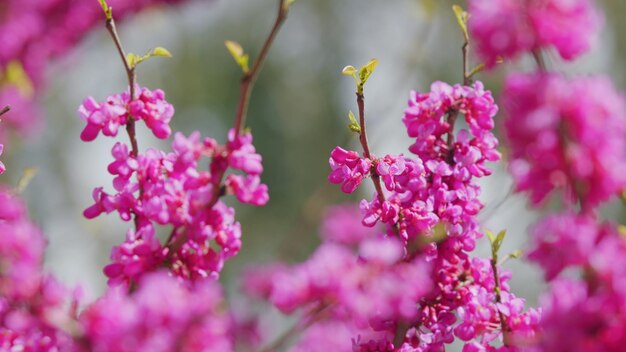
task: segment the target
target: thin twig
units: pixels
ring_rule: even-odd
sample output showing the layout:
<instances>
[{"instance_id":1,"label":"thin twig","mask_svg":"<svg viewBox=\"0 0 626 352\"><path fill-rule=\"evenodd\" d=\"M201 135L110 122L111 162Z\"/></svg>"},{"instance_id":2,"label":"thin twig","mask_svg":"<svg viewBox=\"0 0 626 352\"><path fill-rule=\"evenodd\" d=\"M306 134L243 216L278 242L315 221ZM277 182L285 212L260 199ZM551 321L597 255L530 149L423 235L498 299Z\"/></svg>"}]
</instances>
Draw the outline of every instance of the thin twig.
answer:
<instances>
[{"instance_id":1,"label":"thin twig","mask_svg":"<svg viewBox=\"0 0 626 352\"><path fill-rule=\"evenodd\" d=\"M359 85L356 93L360 127L359 140L362 147L364 156L372 161L372 167L371 178L376 191L378 200L382 207L382 205L386 200L383 190L380 178L376 170L374 161L371 154L368 142L366 129L365 112L363 88L363 84ZM399 236L399 224L397 222L393 224L394 233Z\"/></svg>"},{"instance_id":2,"label":"thin twig","mask_svg":"<svg viewBox=\"0 0 626 352\"><path fill-rule=\"evenodd\" d=\"M470 45L468 40L466 40L463 45L462 47L463 67L463 82L466 86L471 84L471 74L469 65L469 45Z\"/></svg>"},{"instance_id":3,"label":"thin twig","mask_svg":"<svg viewBox=\"0 0 626 352\"><path fill-rule=\"evenodd\" d=\"M253 87L273 42L277 34L287 17L288 11L286 4L286 0L279 0L279 7L275 22L259 53L253 65L251 70L244 74L241 81L239 98L234 123L235 136L239 135L245 127L245 121L250 98ZM213 189L212 196L205 209L211 209L217 202L220 198L226 194L226 188L222 183L225 172L225 170L212 175ZM177 227L171 234L166 243L169 249L168 260L175 254L180 247L186 240L186 231L182 231L181 237L175 238L179 230ZM120 53L124 54L120 46Z\"/></svg>"},{"instance_id":4,"label":"thin twig","mask_svg":"<svg viewBox=\"0 0 626 352\"><path fill-rule=\"evenodd\" d=\"M117 32L115 22L113 18L106 20L106 27L112 38L123 63L127 76L130 93L130 103L135 99L135 93L136 77L135 68L131 67L127 59L126 53L123 47L119 36ZM130 115L126 125L126 130L130 140L131 146L131 155L136 158L138 154L138 146L135 129L135 119Z\"/></svg>"},{"instance_id":5,"label":"thin twig","mask_svg":"<svg viewBox=\"0 0 626 352\"><path fill-rule=\"evenodd\" d=\"M370 150L367 137L365 116L364 107L364 96L362 92L356 92L357 99L357 103L358 107L360 128L359 140L362 147L364 156L368 159L373 160ZM377 193L379 202L384 203L386 199L383 192L380 177L376 172L372 172L372 177L371 177Z\"/></svg>"},{"instance_id":6,"label":"thin twig","mask_svg":"<svg viewBox=\"0 0 626 352\"><path fill-rule=\"evenodd\" d=\"M498 258L497 253L493 253L491 260L491 265L493 273L495 285L496 303L501 303L501 288L499 275L498 268ZM506 324L504 316L500 309L497 309L500 322L501 332L502 330L503 342L504 346L508 346L506 339L506 334L509 330Z\"/></svg>"},{"instance_id":7,"label":"thin twig","mask_svg":"<svg viewBox=\"0 0 626 352\"><path fill-rule=\"evenodd\" d=\"M123 47L119 36L117 32L115 22L112 16L106 20L106 27L113 40L121 59L125 69L128 81L130 98L129 101L129 105L135 98L135 93L136 77L135 68L131 66L127 59L126 53ZM125 127L131 144L131 154L135 159L138 155L139 151L135 128L135 119L130 113ZM137 230L139 227L139 219L136 213L134 215L134 225ZM140 198L143 193L143 189L140 184L139 194L140 192Z\"/></svg>"},{"instance_id":8,"label":"thin twig","mask_svg":"<svg viewBox=\"0 0 626 352\"><path fill-rule=\"evenodd\" d=\"M6 106L0 110L0 116L1 116L10 111L11 109L11 107L7 105L8 106Z\"/></svg>"},{"instance_id":9,"label":"thin twig","mask_svg":"<svg viewBox=\"0 0 626 352\"><path fill-rule=\"evenodd\" d=\"M245 123L251 92L255 83L262 66L266 58L272 44L277 34L287 17L288 11L284 0L280 0L279 4L278 13L275 22L258 55L251 70L244 74L241 81L240 94L236 114L234 127L236 136L240 134L245 128Z\"/></svg>"},{"instance_id":10,"label":"thin twig","mask_svg":"<svg viewBox=\"0 0 626 352\"><path fill-rule=\"evenodd\" d=\"M541 51L538 49L536 49L532 51L532 53L533 57L539 69L539 71L543 72L547 72L547 67Z\"/></svg>"},{"instance_id":11,"label":"thin twig","mask_svg":"<svg viewBox=\"0 0 626 352\"><path fill-rule=\"evenodd\" d=\"M315 323L323 319L326 312L332 305L322 304L314 310L287 330L271 343L269 345L262 348L257 352L274 352L279 351L280 348L301 332Z\"/></svg>"}]
</instances>

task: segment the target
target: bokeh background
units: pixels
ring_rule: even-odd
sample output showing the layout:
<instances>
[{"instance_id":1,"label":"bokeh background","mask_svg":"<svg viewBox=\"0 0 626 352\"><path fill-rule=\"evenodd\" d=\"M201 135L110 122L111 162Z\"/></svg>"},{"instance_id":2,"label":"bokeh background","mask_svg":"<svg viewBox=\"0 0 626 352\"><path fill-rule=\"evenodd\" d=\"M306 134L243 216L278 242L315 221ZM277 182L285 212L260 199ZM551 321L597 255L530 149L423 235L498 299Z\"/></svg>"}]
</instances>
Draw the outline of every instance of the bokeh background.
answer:
<instances>
[{"instance_id":1,"label":"bokeh background","mask_svg":"<svg viewBox=\"0 0 626 352\"><path fill-rule=\"evenodd\" d=\"M261 208L236 205L243 232L243 250L227 264L221 279L233 297L238 295L238 277L245 266L277 260L297 263L307 257L319 242L317 228L328 204L359 201L373 192L368 182L359 194L348 196L327 182L329 151L337 145L359 149L355 136L347 128L347 111L355 109L353 80L339 73L345 65L360 66L375 56L381 62L366 88L366 109L371 146L375 154L407 152L409 143L401 119L411 89L426 91L434 79L453 83L461 81L461 35L450 7L454 2L466 6L462 1L432 0L297 0L268 58L252 96L248 121L265 165L263 180L270 186L270 204ZM23 168L36 166L38 173L24 193L34 217L49 238L46 267L68 285L83 285L88 297L95 298L107 287L101 269L107 263L111 247L122 241L129 226L113 214L88 221L82 217L82 210L91 204L91 189L103 185L110 189L111 178L106 172L114 140L102 138L83 144L78 137L83 125L75 111L88 94L100 99L125 89L127 78L104 26L90 35L72 54L50 65L48 90L42 103L47 115L44 129L26 140L14 141L9 154L2 157L11 172L4 178L16 183ZM238 41L254 59L273 22L277 0L197 0L175 7L148 9L118 27L127 50L140 53L160 44L175 54L171 59L153 59L138 69L138 83L153 88L162 88L177 110L172 127L187 134L196 129L223 142L232 123L238 95L240 72L222 43L228 39ZM626 1L607 0L597 2L606 12L606 25L592 52L574 63L564 63L553 54L545 53L551 68L568 74L609 74L622 91L626 86L626 26L622 18L626 11ZM481 216L484 229L509 230L503 252L527 248L526 230L542 214L528 210L524 196L514 195L504 162L492 165L496 175L483 180L485 208ZM518 259L505 265L514 272L512 290L534 304L542 287L542 279L534 267ZM497 97L505 72L533 69L533 64L527 57L478 76ZM151 146L169 147L139 127L138 138L141 150ZM620 218L624 209L617 202L604 211ZM479 242L478 256L488 256L486 238Z\"/></svg>"}]
</instances>

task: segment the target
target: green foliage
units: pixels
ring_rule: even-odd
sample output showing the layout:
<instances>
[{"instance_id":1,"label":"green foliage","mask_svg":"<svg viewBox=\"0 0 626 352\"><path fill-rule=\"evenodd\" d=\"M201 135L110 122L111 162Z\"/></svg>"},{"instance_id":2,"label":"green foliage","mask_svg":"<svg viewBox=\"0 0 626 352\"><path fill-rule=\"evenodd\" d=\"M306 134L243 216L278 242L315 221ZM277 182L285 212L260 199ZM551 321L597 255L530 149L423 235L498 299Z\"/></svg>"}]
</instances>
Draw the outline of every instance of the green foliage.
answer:
<instances>
[{"instance_id":1,"label":"green foliage","mask_svg":"<svg viewBox=\"0 0 626 352\"><path fill-rule=\"evenodd\" d=\"M467 22L469 18L469 13L464 10L461 6L457 5L453 5L452 8L455 14L456 19L458 23L458 24L462 31L466 42L469 42L469 36L467 26Z\"/></svg>"},{"instance_id":2,"label":"green foliage","mask_svg":"<svg viewBox=\"0 0 626 352\"><path fill-rule=\"evenodd\" d=\"M359 134L361 133L361 129L360 125L356 119L355 116L352 111L349 111L348 117L350 122L350 123L348 126L349 129L354 132Z\"/></svg>"},{"instance_id":3,"label":"green foliage","mask_svg":"<svg viewBox=\"0 0 626 352\"><path fill-rule=\"evenodd\" d=\"M138 64L142 63L142 62L154 57L172 57L172 54L166 49L162 47L156 47L146 53L142 56L132 53L127 54L126 61L127 59L128 64L131 68L135 68Z\"/></svg>"},{"instance_id":4,"label":"green foliage","mask_svg":"<svg viewBox=\"0 0 626 352\"><path fill-rule=\"evenodd\" d=\"M242 47L239 43L232 41L229 40L225 41L225 45L228 50L235 61L246 75L249 71L249 55L245 54Z\"/></svg>"},{"instance_id":5,"label":"green foliage","mask_svg":"<svg viewBox=\"0 0 626 352\"><path fill-rule=\"evenodd\" d=\"M107 21L111 21L113 17L112 16L112 8L107 4L106 0L99 0L99 2L105 14L106 18Z\"/></svg>"}]
</instances>

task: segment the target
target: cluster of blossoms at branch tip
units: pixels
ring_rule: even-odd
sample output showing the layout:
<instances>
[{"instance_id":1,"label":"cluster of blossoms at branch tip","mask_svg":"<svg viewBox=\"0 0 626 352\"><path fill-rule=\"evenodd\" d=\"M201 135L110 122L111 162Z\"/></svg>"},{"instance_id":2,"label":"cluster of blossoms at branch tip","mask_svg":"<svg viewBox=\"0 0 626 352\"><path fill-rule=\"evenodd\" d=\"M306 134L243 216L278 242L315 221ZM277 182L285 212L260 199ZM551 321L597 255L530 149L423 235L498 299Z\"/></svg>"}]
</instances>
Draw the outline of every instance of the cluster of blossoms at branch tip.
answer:
<instances>
[{"instance_id":1,"label":"cluster of blossoms at branch tip","mask_svg":"<svg viewBox=\"0 0 626 352\"><path fill-rule=\"evenodd\" d=\"M479 54L486 62L487 66L492 66L501 58L512 59L524 52L535 51L545 48L554 47L565 60L572 60L588 50L598 35L602 21L601 14L595 8L592 0L469 0L469 7L470 16L469 26L470 32L475 42Z\"/></svg>"},{"instance_id":2,"label":"cluster of blossoms at branch tip","mask_svg":"<svg viewBox=\"0 0 626 352\"><path fill-rule=\"evenodd\" d=\"M75 345L68 331L59 330L58 326L72 327L76 307L75 303L79 296L79 291L71 293L59 284L53 277L42 272L43 254L46 243L40 231L27 217L25 204L8 189L2 188L0 192L0 252L0 321L0 348L7 351L20 350L45 351L62 350L72 351Z\"/></svg>"},{"instance_id":3,"label":"cluster of blossoms at branch tip","mask_svg":"<svg viewBox=\"0 0 626 352\"><path fill-rule=\"evenodd\" d=\"M157 138L166 139L172 134L169 124L174 114L174 107L165 100L165 93L159 89L152 91L146 88L135 87L139 95L132 100L129 92L111 96L104 102L99 103L91 97L87 98L80 107L79 112L81 119L87 123L81 134L81 140L86 141L93 141L101 131L106 136L116 136L120 127L125 125L131 120L143 120L147 126Z\"/></svg>"},{"instance_id":4,"label":"cluster of blossoms at branch tip","mask_svg":"<svg viewBox=\"0 0 626 352\"><path fill-rule=\"evenodd\" d=\"M413 92L403 119L409 135L415 141L408 150L416 156L393 155L365 158L357 152L337 147L331 152L329 181L340 185L343 192L352 194L368 176L382 180L384 195L374 194L372 201L360 201L361 215L345 210L340 215L329 215L323 228L324 242L307 262L293 267L274 265L247 277L247 290L267 299L286 314L300 308L308 322L324 319L307 330L293 350L380 351L439 351L456 338L466 341L465 351L495 350L493 343L534 340L541 313L535 310L524 311L524 301L510 293L506 282L511 275L499 269L496 276L489 261L469 257L480 234L476 216L483 206L478 197L480 189L475 179L492 174L486 163L499 160L498 143L492 132L497 107L490 93L478 81L472 87L435 82L428 93ZM352 347L333 339L314 339L331 329L336 330L343 339L352 338ZM468 128L454 131L455 121L462 116ZM349 229L349 236L336 235L333 227ZM359 234L354 227L355 221L364 225ZM512 347L501 347L502 351L517 351Z\"/></svg>"},{"instance_id":5,"label":"cluster of blossoms at branch tip","mask_svg":"<svg viewBox=\"0 0 626 352\"><path fill-rule=\"evenodd\" d=\"M226 260L237 254L241 246L241 225L234 219L235 211L218 199L224 194L233 194L240 202L260 206L269 200L267 186L259 181L263 170L262 159L253 146L251 133L237 134L231 129L226 145L222 145L210 138L202 138L197 131L187 137L177 132L172 142L172 153L154 149L134 155L127 145L119 142L114 145L112 152L114 160L108 167L108 172L115 176L113 183L116 193L110 195L100 187L93 191L94 204L84 211L86 218L93 218L103 213L117 212L123 220L128 221L134 217L136 228L129 231L125 242L113 249L111 257L113 262L103 270L112 283L129 282L136 280L145 273L167 264L177 276L194 281L203 278L216 278ZM173 114L173 107L165 101L163 91L141 88L136 99L128 103L128 94L111 96L104 104L88 98L78 111L87 124L81 136L84 140L93 140L101 130L105 136L115 136L119 127L132 118L144 121L158 138L166 138L170 132L169 123ZM155 234L155 225L172 225L172 233L166 244L161 244ZM228 174L222 186L222 178L229 169L244 172ZM203 158L210 158L205 171L201 168Z\"/></svg>"},{"instance_id":6,"label":"cluster of blossoms at branch tip","mask_svg":"<svg viewBox=\"0 0 626 352\"><path fill-rule=\"evenodd\" d=\"M536 204L542 201L556 188L564 188L569 200L579 202L585 207L593 208L626 188L626 102L622 94L617 93L608 79L600 77L581 78L569 80L554 74L538 73L534 74L516 74L508 77L504 90L504 104L507 110L505 125L511 151L510 170L520 191L529 191L532 202Z\"/></svg>"},{"instance_id":7,"label":"cluster of blossoms at branch tip","mask_svg":"<svg viewBox=\"0 0 626 352\"><path fill-rule=\"evenodd\" d=\"M2 120L10 127L22 133L32 132L40 123L42 113L37 105L37 101L46 85L45 73L50 61L63 56L73 48L95 27L101 24L102 9L97 0L43 0L35 1L13 0L4 0L0 9L0 41L3 45L0 54L0 101L12 105L12 113ZM181 3L183 0L139 0L135 1L117 0L108 0L109 5L114 7L117 19L124 19L143 9L160 5Z\"/></svg>"},{"instance_id":8,"label":"cluster of blossoms at branch tip","mask_svg":"<svg viewBox=\"0 0 626 352\"><path fill-rule=\"evenodd\" d=\"M540 301L543 310L539 338L531 346L531 351L622 351L626 342L626 262L626 243L621 226L599 219L598 207L622 193L626 187L626 99L622 93L617 92L608 78L601 77L565 78L555 73L538 72L529 74L512 74L506 79L503 100L507 115L504 125L510 148L510 170L518 191L529 193L531 204L537 206L556 193L557 189L562 190L560 200L566 211L549 215L534 226L531 232L532 246L527 258L540 265L550 286ZM503 51L490 45L497 43L496 35L506 38L511 45L504 51L504 56L511 57L524 50L536 50L547 45L554 45L564 59L571 59L588 49L591 38L595 36L600 21L590 1L503 1L495 8L488 8L485 1L473 1L473 32L479 36L479 50L489 58Z\"/></svg>"}]
</instances>

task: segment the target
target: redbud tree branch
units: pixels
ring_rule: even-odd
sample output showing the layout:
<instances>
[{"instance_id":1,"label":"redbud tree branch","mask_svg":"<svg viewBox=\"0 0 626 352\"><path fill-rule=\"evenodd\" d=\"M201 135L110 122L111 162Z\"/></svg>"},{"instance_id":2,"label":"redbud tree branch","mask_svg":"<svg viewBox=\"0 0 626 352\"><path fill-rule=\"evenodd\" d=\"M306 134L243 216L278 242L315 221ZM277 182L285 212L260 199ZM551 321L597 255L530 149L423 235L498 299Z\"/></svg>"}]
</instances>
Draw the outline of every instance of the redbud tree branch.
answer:
<instances>
[{"instance_id":1,"label":"redbud tree branch","mask_svg":"<svg viewBox=\"0 0 626 352\"><path fill-rule=\"evenodd\" d=\"M11 107L7 105L8 106L6 106L0 110L0 116L1 116L8 112L9 110L10 112Z\"/></svg>"},{"instance_id":2,"label":"redbud tree branch","mask_svg":"<svg viewBox=\"0 0 626 352\"><path fill-rule=\"evenodd\" d=\"M237 107L234 126L236 137L244 130L247 111L252 90L264 62L270 49L272 44L282 25L286 20L288 12L288 6L285 0L280 0L277 14L275 22L260 51L258 56L253 65L252 69L244 74L241 80L239 101Z\"/></svg>"},{"instance_id":3,"label":"redbud tree branch","mask_svg":"<svg viewBox=\"0 0 626 352\"><path fill-rule=\"evenodd\" d=\"M234 123L235 137L240 135L245 127L245 121L250 98L256 80L261 70L263 64L268 54L274 40L287 17L289 6L286 0L279 0L278 12L273 26L261 49L261 50L250 71L245 72L241 80L240 93ZM213 190L212 197L207 205L207 209L212 208L225 193L225 188L222 183L224 175L224 171L217 174L213 175ZM169 249L167 264L171 257L186 241L186 236L184 233L175 240L179 228L174 228L166 242Z\"/></svg>"},{"instance_id":4,"label":"redbud tree branch","mask_svg":"<svg viewBox=\"0 0 626 352\"><path fill-rule=\"evenodd\" d=\"M498 304L502 302L501 295L501 287L498 266L498 258L497 251L494 252L490 261L493 273L495 285L495 290L496 299L495 299ZM507 325L503 313L497 308L502 333L503 341L504 346L508 346L506 335L509 330L510 330Z\"/></svg>"},{"instance_id":5,"label":"redbud tree branch","mask_svg":"<svg viewBox=\"0 0 626 352\"><path fill-rule=\"evenodd\" d=\"M107 16L106 27L114 42L122 61L127 75L130 93L130 103L135 99L135 90L136 78L135 67L131 66L127 59L127 56L122 44L116 28L115 22L112 16L111 17ZM135 121L133 117L129 115L129 118L126 124L126 130L130 140L131 146L131 155L136 158L138 154L138 146L135 129Z\"/></svg>"},{"instance_id":6,"label":"redbud tree branch","mask_svg":"<svg viewBox=\"0 0 626 352\"><path fill-rule=\"evenodd\" d=\"M363 89L361 85L356 94L357 98L357 102L359 118L360 128L359 140L361 145L363 149L364 156L368 159L373 160L370 150L367 137L365 115L364 98ZM375 187L377 193L378 199L381 204L385 202L386 200L381 184L380 177L376 171L371 173L371 178Z\"/></svg>"},{"instance_id":7,"label":"redbud tree branch","mask_svg":"<svg viewBox=\"0 0 626 352\"><path fill-rule=\"evenodd\" d=\"M129 95L130 93L129 105L135 98L135 90L136 78L135 67L130 64L117 31L114 19L112 15L112 8L108 6L104 0L101 0L101 4L105 13L106 19L106 28L111 36L119 54L126 72L129 86ZM129 117L126 123L126 129L131 145L131 154L135 159L138 155L139 151L135 128L135 119L129 112ZM135 228L138 229L139 225L138 215L134 214L134 220ZM143 189L141 186L139 190L141 196L143 193ZM126 109L130 109L128 105Z\"/></svg>"}]
</instances>

